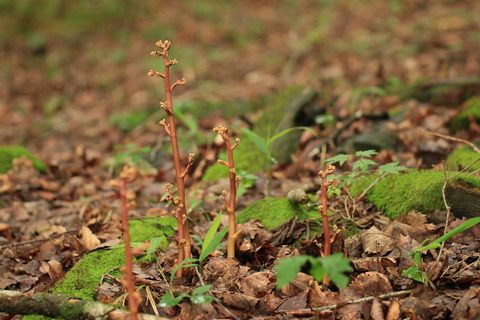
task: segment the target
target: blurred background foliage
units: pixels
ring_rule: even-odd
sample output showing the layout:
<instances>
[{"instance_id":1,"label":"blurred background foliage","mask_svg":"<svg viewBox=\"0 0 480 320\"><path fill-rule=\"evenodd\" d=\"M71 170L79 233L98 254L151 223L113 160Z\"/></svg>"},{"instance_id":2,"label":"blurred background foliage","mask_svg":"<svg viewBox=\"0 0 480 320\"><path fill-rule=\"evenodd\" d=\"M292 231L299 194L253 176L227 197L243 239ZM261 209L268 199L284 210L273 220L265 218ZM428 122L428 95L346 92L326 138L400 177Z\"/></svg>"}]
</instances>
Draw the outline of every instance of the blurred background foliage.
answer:
<instances>
[{"instance_id":1,"label":"blurred background foliage","mask_svg":"<svg viewBox=\"0 0 480 320\"><path fill-rule=\"evenodd\" d=\"M441 0L435 1L395 0L306 0L184 1L82 0L72 1L50 0L0 0L0 111L7 116L0 120L0 144L21 143L48 150L49 140L61 136L73 139L82 138L99 143L118 134L108 129L118 125L120 131L128 131L147 118L145 111L156 110L162 95L160 81L146 77L147 71L160 66L159 60L149 55L157 40L168 39L174 41L170 56L179 60L173 76L187 78L187 84L176 91L176 101L195 109L195 117L202 118L202 110L216 106L219 110L263 107L264 96L292 84L308 85L337 94L353 86L399 86L424 78L436 79L479 74L478 57L480 38L480 2L475 0ZM133 124L118 117L122 113L134 112ZM26 120L28 128L20 133L12 130ZM43 138L41 147L37 142Z\"/></svg>"}]
</instances>

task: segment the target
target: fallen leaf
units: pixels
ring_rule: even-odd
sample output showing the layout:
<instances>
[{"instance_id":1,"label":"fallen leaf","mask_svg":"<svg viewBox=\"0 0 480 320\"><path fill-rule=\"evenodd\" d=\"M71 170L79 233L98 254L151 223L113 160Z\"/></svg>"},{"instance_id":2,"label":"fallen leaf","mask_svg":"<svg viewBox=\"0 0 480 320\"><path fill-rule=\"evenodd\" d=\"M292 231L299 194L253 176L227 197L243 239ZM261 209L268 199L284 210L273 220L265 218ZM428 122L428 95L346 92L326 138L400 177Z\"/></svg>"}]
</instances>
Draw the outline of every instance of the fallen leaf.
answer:
<instances>
[{"instance_id":1,"label":"fallen leaf","mask_svg":"<svg viewBox=\"0 0 480 320\"><path fill-rule=\"evenodd\" d=\"M85 249L90 250L100 244L100 240L94 235L88 227L83 226L81 230L82 236L82 242L85 248Z\"/></svg>"},{"instance_id":2,"label":"fallen leaf","mask_svg":"<svg viewBox=\"0 0 480 320\"><path fill-rule=\"evenodd\" d=\"M360 239L365 252L368 254L379 254L382 256L386 254L394 249L396 245L395 241L392 237L388 236L383 232L378 229L374 226L364 232L360 234Z\"/></svg>"}]
</instances>

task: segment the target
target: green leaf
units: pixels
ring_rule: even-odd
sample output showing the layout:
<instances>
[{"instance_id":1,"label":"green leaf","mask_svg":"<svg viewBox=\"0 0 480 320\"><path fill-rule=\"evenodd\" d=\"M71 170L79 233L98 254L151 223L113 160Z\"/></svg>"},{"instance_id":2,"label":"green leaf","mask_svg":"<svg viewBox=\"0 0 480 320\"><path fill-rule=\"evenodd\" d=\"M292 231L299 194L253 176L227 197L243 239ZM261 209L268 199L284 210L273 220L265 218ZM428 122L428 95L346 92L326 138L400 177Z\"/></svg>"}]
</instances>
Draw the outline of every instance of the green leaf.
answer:
<instances>
[{"instance_id":1,"label":"green leaf","mask_svg":"<svg viewBox=\"0 0 480 320\"><path fill-rule=\"evenodd\" d=\"M373 155L378 154L378 152L374 150L367 150L363 151L357 151L355 154L356 156L361 157L371 157Z\"/></svg>"},{"instance_id":2,"label":"green leaf","mask_svg":"<svg viewBox=\"0 0 480 320\"><path fill-rule=\"evenodd\" d=\"M146 254L148 258L163 244L167 244L167 241L165 236L160 236L162 237L155 237L150 240L150 247L147 249Z\"/></svg>"},{"instance_id":3,"label":"green leaf","mask_svg":"<svg viewBox=\"0 0 480 320\"><path fill-rule=\"evenodd\" d=\"M172 293L167 292L167 293L163 295L159 303L158 302L158 306L165 308L166 307L173 307L175 306L185 298L189 297L189 295L183 293L176 297L174 297Z\"/></svg>"},{"instance_id":4,"label":"green leaf","mask_svg":"<svg viewBox=\"0 0 480 320\"><path fill-rule=\"evenodd\" d=\"M219 232L217 233L213 239L206 248L202 246L202 251L200 255L199 260L200 262L204 261L207 256L214 251L218 247L225 235L228 231L229 226L227 226Z\"/></svg>"},{"instance_id":5,"label":"green leaf","mask_svg":"<svg viewBox=\"0 0 480 320\"><path fill-rule=\"evenodd\" d=\"M305 130L309 131L315 135L313 136L317 136L316 132L312 129L309 127L302 126L298 126L296 127L292 127L284 130L278 133L272 137L267 140L267 146L274 142L276 140L289 133L293 131L300 130Z\"/></svg>"},{"instance_id":6,"label":"green leaf","mask_svg":"<svg viewBox=\"0 0 480 320\"><path fill-rule=\"evenodd\" d=\"M393 162L380 166L379 166L378 170L380 174L388 173L391 174L397 174L408 169L407 167L401 166L398 165L398 162Z\"/></svg>"},{"instance_id":7,"label":"green leaf","mask_svg":"<svg viewBox=\"0 0 480 320\"><path fill-rule=\"evenodd\" d=\"M418 267L414 266L407 269L403 270L402 274L409 277L414 280L421 283L425 283L425 281L426 273L423 271Z\"/></svg>"},{"instance_id":8,"label":"green leaf","mask_svg":"<svg viewBox=\"0 0 480 320\"><path fill-rule=\"evenodd\" d=\"M356 161L355 160L352 170L359 169L363 172L365 172L368 170L368 166L377 164L376 162L370 159L360 159Z\"/></svg>"},{"instance_id":9,"label":"green leaf","mask_svg":"<svg viewBox=\"0 0 480 320\"><path fill-rule=\"evenodd\" d=\"M268 147L267 140L261 137L253 131L246 128L240 128L241 132L252 142L258 147L260 151L266 155L268 154Z\"/></svg>"},{"instance_id":10,"label":"green leaf","mask_svg":"<svg viewBox=\"0 0 480 320\"><path fill-rule=\"evenodd\" d=\"M350 259L346 258L342 253L338 253L322 258L317 258L320 262L328 275L330 280L338 286L338 287L343 288L347 286L350 278L343 274L346 272L352 272L353 270L350 264ZM321 281L321 278L316 280Z\"/></svg>"},{"instance_id":11,"label":"green leaf","mask_svg":"<svg viewBox=\"0 0 480 320\"><path fill-rule=\"evenodd\" d=\"M210 243L214 237L221 223L222 213L220 212L214 220L208 230L205 236L202 246L202 250L208 247Z\"/></svg>"},{"instance_id":12,"label":"green leaf","mask_svg":"<svg viewBox=\"0 0 480 320\"><path fill-rule=\"evenodd\" d=\"M285 285L294 280L300 270L307 261L313 260L313 258L309 256L303 255L299 255L301 256L296 256L283 259L280 260L277 265L276 270L277 283L276 288L281 289Z\"/></svg>"},{"instance_id":13,"label":"green leaf","mask_svg":"<svg viewBox=\"0 0 480 320\"><path fill-rule=\"evenodd\" d=\"M195 304L209 303L212 301L212 297L207 295L205 295L201 294L203 295L194 295L190 297L191 302Z\"/></svg>"},{"instance_id":14,"label":"green leaf","mask_svg":"<svg viewBox=\"0 0 480 320\"><path fill-rule=\"evenodd\" d=\"M186 259L185 259L179 264L172 269L170 277L170 282L172 282L176 272L179 268L186 268L191 267L199 265L198 264L199 259L193 258L188 258Z\"/></svg>"},{"instance_id":15,"label":"green leaf","mask_svg":"<svg viewBox=\"0 0 480 320\"><path fill-rule=\"evenodd\" d=\"M325 160L326 164L331 165L338 162L340 166L341 166L348 160L349 156L348 154L341 154L328 158Z\"/></svg>"},{"instance_id":16,"label":"green leaf","mask_svg":"<svg viewBox=\"0 0 480 320\"><path fill-rule=\"evenodd\" d=\"M203 285L205 286L201 286L193 290L192 295L200 295L208 292L213 286L211 285Z\"/></svg>"},{"instance_id":17,"label":"green leaf","mask_svg":"<svg viewBox=\"0 0 480 320\"><path fill-rule=\"evenodd\" d=\"M462 232L480 223L480 217L476 217L467 220L447 233L433 241L429 244L425 246L418 248L414 251L411 253L413 254L416 252L420 252L428 250L436 249L436 248L440 247L441 243L446 240L461 232Z\"/></svg>"}]
</instances>

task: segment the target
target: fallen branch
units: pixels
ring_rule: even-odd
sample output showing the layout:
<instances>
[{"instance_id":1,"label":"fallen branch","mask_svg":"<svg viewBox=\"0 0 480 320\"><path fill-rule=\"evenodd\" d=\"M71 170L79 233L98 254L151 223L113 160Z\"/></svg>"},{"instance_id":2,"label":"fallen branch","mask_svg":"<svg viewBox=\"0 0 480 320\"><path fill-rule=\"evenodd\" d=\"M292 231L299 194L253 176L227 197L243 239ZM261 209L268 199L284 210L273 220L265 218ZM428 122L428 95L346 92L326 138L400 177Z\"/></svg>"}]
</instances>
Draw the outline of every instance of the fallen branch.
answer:
<instances>
[{"instance_id":1,"label":"fallen branch","mask_svg":"<svg viewBox=\"0 0 480 320\"><path fill-rule=\"evenodd\" d=\"M118 309L112 306L97 302L75 299L66 296L44 293L37 293L32 295L28 295L20 292L4 290L0 290L0 311L12 315L31 315L33 314L46 316L54 318L62 318L68 320L88 319L93 320L126 320L130 319L130 313L125 310ZM169 318L159 317L148 314L138 314L138 320L173 320Z\"/></svg>"},{"instance_id":2,"label":"fallen branch","mask_svg":"<svg viewBox=\"0 0 480 320\"><path fill-rule=\"evenodd\" d=\"M353 304L365 302L369 301L373 301L375 298L382 299L390 298L409 294L414 290L403 290L396 292L392 292L375 296L371 296L350 300L342 303L331 305L306 309L287 310L283 311L277 311L277 313L286 313L300 315L310 315L314 313L314 312L318 312L330 310L334 310L348 304Z\"/></svg>"}]
</instances>

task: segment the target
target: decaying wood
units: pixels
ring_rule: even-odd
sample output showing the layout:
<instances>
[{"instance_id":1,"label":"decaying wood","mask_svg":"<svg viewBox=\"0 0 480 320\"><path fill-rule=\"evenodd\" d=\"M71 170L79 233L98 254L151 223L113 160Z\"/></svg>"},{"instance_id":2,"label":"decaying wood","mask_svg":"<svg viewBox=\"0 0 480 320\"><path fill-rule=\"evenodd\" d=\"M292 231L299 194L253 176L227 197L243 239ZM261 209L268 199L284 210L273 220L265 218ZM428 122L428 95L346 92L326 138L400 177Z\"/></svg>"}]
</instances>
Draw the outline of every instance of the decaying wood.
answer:
<instances>
[{"instance_id":1,"label":"decaying wood","mask_svg":"<svg viewBox=\"0 0 480 320\"><path fill-rule=\"evenodd\" d=\"M12 315L29 315L34 314L46 316L54 318L62 318L68 320L86 319L93 320L125 320L129 319L130 313L124 310L118 309L112 306L97 302L74 299L66 296L44 293L38 293L30 295L14 291L0 290L0 311ZM139 314L139 320L172 320L168 318L158 317L147 314Z\"/></svg>"}]
</instances>

